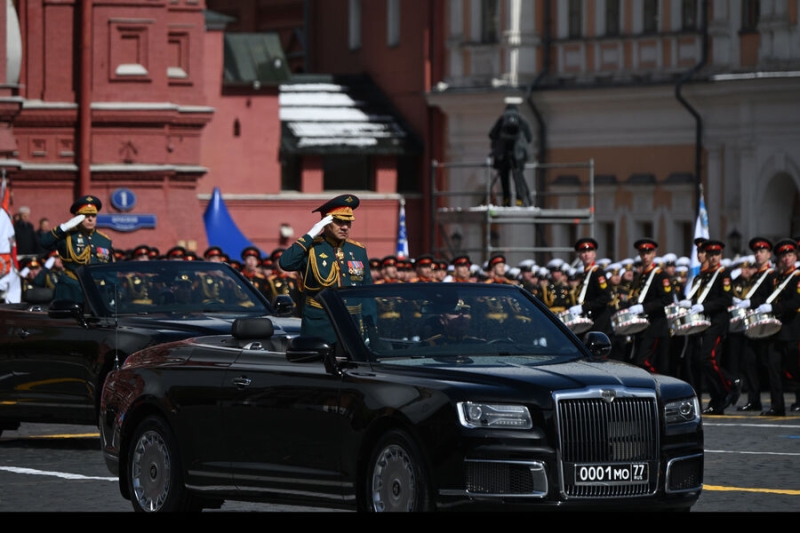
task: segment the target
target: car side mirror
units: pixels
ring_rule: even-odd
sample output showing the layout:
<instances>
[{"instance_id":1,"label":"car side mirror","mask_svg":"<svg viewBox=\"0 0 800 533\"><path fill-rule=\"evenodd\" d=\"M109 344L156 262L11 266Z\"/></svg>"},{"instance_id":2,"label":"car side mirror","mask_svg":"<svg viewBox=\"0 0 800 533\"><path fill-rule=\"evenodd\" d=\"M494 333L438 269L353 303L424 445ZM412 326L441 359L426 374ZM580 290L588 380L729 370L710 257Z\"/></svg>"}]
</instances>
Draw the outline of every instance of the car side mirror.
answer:
<instances>
[{"instance_id":1,"label":"car side mirror","mask_svg":"<svg viewBox=\"0 0 800 533\"><path fill-rule=\"evenodd\" d=\"M611 343L607 335L601 332L594 331L592 332L588 332L585 338L584 343L585 346L594 357L603 358L607 358L610 353L612 348Z\"/></svg>"},{"instance_id":2,"label":"car side mirror","mask_svg":"<svg viewBox=\"0 0 800 533\"><path fill-rule=\"evenodd\" d=\"M295 303L289 295L278 295L275 299L274 305L276 314L278 316L288 316L292 315L294 311Z\"/></svg>"},{"instance_id":3,"label":"car side mirror","mask_svg":"<svg viewBox=\"0 0 800 533\"><path fill-rule=\"evenodd\" d=\"M287 361L297 363L307 363L321 361L323 362L327 372L334 374L339 373L338 367L335 360L333 347L324 341L321 337L313 336L299 336L289 339L286 352Z\"/></svg>"},{"instance_id":4,"label":"car side mirror","mask_svg":"<svg viewBox=\"0 0 800 533\"><path fill-rule=\"evenodd\" d=\"M89 327L83 315L83 308L81 303L71 300L54 300L48 308L48 317L56 319L67 319L71 318L76 320L84 328Z\"/></svg>"}]
</instances>

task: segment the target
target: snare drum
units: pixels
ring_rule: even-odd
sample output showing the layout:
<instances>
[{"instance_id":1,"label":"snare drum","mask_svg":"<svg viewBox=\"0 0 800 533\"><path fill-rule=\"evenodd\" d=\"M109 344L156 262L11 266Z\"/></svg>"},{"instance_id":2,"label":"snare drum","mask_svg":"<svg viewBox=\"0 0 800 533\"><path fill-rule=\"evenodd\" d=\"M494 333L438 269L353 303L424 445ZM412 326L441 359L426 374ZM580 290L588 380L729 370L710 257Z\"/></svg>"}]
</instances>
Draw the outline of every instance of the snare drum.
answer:
<instances>
[{"instance_id":1,"label":"snare drum","mask_svg":"<svg viewBox=\"0 0 800 533\"><path fill-rule=\"evenodd\" d=\"M670 322L670 331L673 336L687 336L702 332L709 328L711 323L705 315L701 313L692 313L688 310L684 310L685 312L673 318Z\"/></svg>"},{"instance_id":2,"label":"snare drum","mask_svg":"<svg viewBox=\"0 0 800 533\"><path fill-rule=\"evenodd\" d=\"M681 307L680 307L678 303L674 303L665 307L665 314L667 319L670 320L678 316L685 314L687 310Z\"/></svg>"},{"instance_id":3,"label":"snare drum","mask_svg":"<svg viewBox=\"0 0 800 533\"><path fill-rule=\"evenodd\" d=\"M576 334L581 334L589 330L593 325L593 320L590 319L581 315L572 314L568 309L564 311L560 312L557 315L572 332Z\"/></svg>"},{"instance_id":4,"label":"snare drum","mask_svg":"<svg viewBox=\"0 0 800 533\"><path fill-rule=\"evenodd\" d=\"M745 320L744 320L748 313L748 309L739 308L735 306L730 306L728 309L730 315L729 330L730 333L739 333L745 331Z\"/></svg>"},{"instance_id":5,"label":"snare drum","mask_svg":"<svg viewBox=\"0 0 800 533\"><path fill-rule=\"evenodd\" d=\"M771 336L777 333L781 328L782 324L772 313L759 313L753 310L748 313L744 320L744 329L745 335L749 338L753 338L757 339Z\"/></svg>"},{"instance_id":6,"label":"snare drum","mask_svg":"<svg viewBox=\"0 0 800 533\"><path fill-rule=\"evenodd\" d=\"M623 309L614 313L611 318L612 327L616 335L633 335L646 329L650 324L646 317L636 314L631 313L629 309Z\"/></svg>"}]
</instances>

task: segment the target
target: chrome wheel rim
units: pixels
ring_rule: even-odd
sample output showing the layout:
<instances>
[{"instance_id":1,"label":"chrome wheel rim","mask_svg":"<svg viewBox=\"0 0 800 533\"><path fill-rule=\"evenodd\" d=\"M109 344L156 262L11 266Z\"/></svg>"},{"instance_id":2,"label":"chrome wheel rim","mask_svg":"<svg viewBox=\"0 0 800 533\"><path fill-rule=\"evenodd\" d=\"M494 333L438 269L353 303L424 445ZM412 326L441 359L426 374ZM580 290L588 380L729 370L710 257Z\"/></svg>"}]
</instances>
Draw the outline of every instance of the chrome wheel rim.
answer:
<instances>
[{"instance_id":1,"label":"chrome wheel rim","mask_svg":"<svg viewBox=\"0 0 800 533\"><path fill-rule=\"evenodd\" d=\"M414 464L404 448L397 445L390 445L383 449L376 459L373 471L371 492L373 509L377 512L389 512L396 511L409 512L415 510L416 494L416 477L414 471Z\"/></svg>"},{"instance_id":2,"label":"chrome wheel rim","mask_svg":"<svg viewBox=\"0 0 800 533\"><path fill-rule=\"evenodd\" d=\"M166 444L160 433L153 431L147 431L140 437L132 451L131 466L131 484L133 491L132 497L137 501L140 508L149 512L155 512L162 508L169 494L171 474L171 462L169 452Z\"/></svg>"}]
</instances>

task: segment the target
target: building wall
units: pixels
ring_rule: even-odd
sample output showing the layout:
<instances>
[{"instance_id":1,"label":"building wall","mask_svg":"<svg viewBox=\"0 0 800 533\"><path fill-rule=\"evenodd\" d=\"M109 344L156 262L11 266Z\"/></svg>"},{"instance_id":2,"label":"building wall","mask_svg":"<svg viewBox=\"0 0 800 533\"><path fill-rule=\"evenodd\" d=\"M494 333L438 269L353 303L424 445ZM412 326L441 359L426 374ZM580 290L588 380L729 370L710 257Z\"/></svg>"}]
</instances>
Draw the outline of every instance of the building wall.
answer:
<instances>
[{"instance_id":1,"label":"building wall","mask_svg":"<svg viewBox=\"0 0 800 533\"><path fill-rule=\"evenodd\" d=\"M125 231L103 228L112 238L116 247L127 249L145 242L165 250L180 241L197 244L204 241L204 230L197 217L203 210L196 191L197 181L207 172L200 166L202 129L214 111L206 105L203 70L205 28L202 3L186 0L166 3L97 1L90 3L92 32L88 35L84 30L83 3L22 0L18 3L23 49L23 61L17 93L23 102L22 110L12 123L17 148L3 164L10 176L16 209L24 204L32 208L32 220L47 216L55 225L71 217L67 209L75 197L82 194L96 194L104 203L103 215L117 213L109 200L113 191L124 186L137 195L137 203L128 214L156 215L156 228ZM91 64L87 70L81 61L81 37L90 36ZM82 116L86 108L91 131L84 146L81 140ZM92 165L85 182L81 175L81 160Z\"/></svg>"},{"instance_id":2,"label":"building wall","mask_svg":"<svg viewBox=\"0 0 800 533\"><path fill-rule=\"evenodd\" d=\"M449 1L447 25L448 68L441 91L435 83L427 101L447 115L447 161L460 161L489 150L485 133L502 110L504 96L524 96L531 87L530 99L520 107L534 128L533 155L542 164L594 161L594 175L614 178L614 185L597 186L594 227L556 224L546 226L547 245L569 248L574 238L594 230L602 243L610 223L614 241L605 245L623 257L635 254L631 244L646 227L661 244L660 251L688 255L692 241L685 228L694 226L698 187L702 185L712 236L724 239L736 228L747 241L756 234L775 239L800 233L796 211L800 187L795 146L800 138L798 99L789 97L800 89L800 35L797 18L798 2L761 2L760 20L755 32L741 32L741 1L708 1L708 54L703 65L703 39L700 26L694 31L681 29L681 0L658 1L658 33L643 34L643 2L621 0L620 36L605 36L605 1L585 0L580 38L568 38L568 0L549 1L552 30L550 68L534 63L536 50L548 42L543 1L534 10L528 1L501 0L503 14L521 9L523 20L532 22L517 45L510 39L515 27L503 16L499 43L476 43L482 22L478 1ZM542 245L529 225L514 226L498 227L500 244L508 248ZM551 192L564 189L556 181L573 170L548 171L544 186ZM482 175L473 171L472 179L450 179L451 187L479 189ZM519 65L516 74L505 59L515 48L529 57L528 66ZM700 175L695 177L696 137L700 122ZM479 247L484 227L472 228ZM587 189L588 176L581 174L582 191ZM641 176L653 176L653 183L642 183ZM524 258L524 253L511 253L514 261ZM698 21L703 4L697 1ZM555 254L570 260L572 253ZM519 84L510 83L518 73ZM563 198L564 209L572 205Z\"/></svg>"},{"instance_id":3,"label":"building wall","mask_svg":"<svg viewBox=\"0 0 800 533\"><path fill-rule=\"evenodd\" d=\"M596 188L595 227L562 225L546 228L547 244L568 247L575 236L593 231L620 255L628 255L639 231L651 227L664 252L688 253L687 226L693 226L697 201L696 187L679 178L694 174L697 124L689 108L676 98L677 80L687 75L681 94L702 120L699 182L708 205L711 234L723 238L736 227L744 236L782 237L800 228L796 215L800 174L797 88L800 57L797 2L763 1L757 31L740 33L741 0L708 0L708 57L703 68L687 77L704 56L700 32L680 30L681 0L659 1L659 33L642 35L642 2L621 0L620 37L605 37L605 1L583 1L582 38L567 38L567 0L540 2L501 0L497 43L481 43L481 0L401 1L399 46L386 46L386 1L362 0L361 47L348 49L349 0L303 1L312 28L307 59L313 73L367 72L423 141L417 194L405 194L409 240L412 256L440 249L431 218L430 162L476 162L478 166L436 176L438 186L468 193L469 202L479 201L489 179L483 166L489 149L487 132L502 109L504 96L531 96L521 107L535 131L531 149L541 164L593 162L594 175L614 178ZM279 131L275 89L223 93L221 32L205 31L201 1L185 0L162 2L94 0L93 9L91 88L92 120L90 192L99 196L110 210L109 194L119 186L135 187L140 200L134 212L157 214L158 228L127 233L110 231L117 247L129 248L144 242L166 249L179 241L205 248L202 214L215 187L219 187L239 227L266 252L280 244L279 226L288 223L298 236L315 221L310 212L328 198L312 160L306 160L302 191L280 191ZM12 127L16 147L0 163L11 179L15 206L30 205L35 219L43 215L61 223L73 198L83 192L79 162L86 153L80 141L81 99L80 2L18 1L24 53L18 88L0 88L0 120ZM394 253L399 195L391 193L390 162L377 161L378 191L356 191L365 200L354 234L377 256ZM243 30L261 30L282 19L296 25L298 0L256 0L235 4L257 14L237 21ZM492 228L503 247L543 244L531 226ZM543 187L567 191L572 173L586 186L585 170L555 169L546 171ZM466 240L481 249L487 228L472 224Z\"/></svg>"}]
</instances>

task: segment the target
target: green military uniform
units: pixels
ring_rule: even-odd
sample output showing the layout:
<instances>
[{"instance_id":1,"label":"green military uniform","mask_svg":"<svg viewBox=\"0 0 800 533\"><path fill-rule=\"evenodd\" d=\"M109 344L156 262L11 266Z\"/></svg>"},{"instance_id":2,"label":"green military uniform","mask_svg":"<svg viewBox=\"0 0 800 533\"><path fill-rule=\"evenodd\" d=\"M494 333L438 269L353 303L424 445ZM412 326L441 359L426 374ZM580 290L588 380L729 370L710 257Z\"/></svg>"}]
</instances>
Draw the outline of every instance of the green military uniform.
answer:
<instances>
[{"instance_id":1,"label":"green military uniform","mask_svg":"<svg viewBox=\"0 0 800 533\"><path fill-rule=\"evenodd\" d=\"M43 247L49 250L56 249L62 259L65 269L64 275L59 279L54 291L54 300L65 299L83 302L83 296L81 288L77 278L77 271L86 264L113 262L113 251L111 238L105 234L95 229L88 230L80 223L64 231L61 227L71 222L56 226L48 233L44 234L40 239ZM91 196L85 196L78 199L70 208L70 212L74 215L96 215L102 207L102 203L98 198Z\"/></svg>"},{"instance_id":2,"label":"green military uniform","mask_svg":"<svg viewBox=\"0 0 800 533\"><path fill-rule=\"evenodd\" d=\"M266 276L258 270L262 257L259 249L255 247L246 247L241 253L241 257L244 265L241 271L242 275L247 278L258 291L268 299L271 298L267 276ZM249 261L249 257L255 258L255 261Z\"/></svg>"},{"instance_id":3,"label":"green military uniform","mask_svg":"<svg viewBox=\"0 0 800 533\"><path fill-rule=\"evenodd\" d=\"M280 267L287 271L299 272L302 282L300 289L304 294L305 300L302 313L301 334L318 336L331 343L336 342L336 336L323 308L314 298L322 289L358 285L373 284L369 264L369 259L365 246L351 239L337 240L331 232L323 230L322 234L316 237L306 233L281 254L279 260ZM342 221L354 221L353 211L359 204L358 198L353 195L343 195L333 199L312 212L321 212L323 218L329 215ZM362 310L350 310L355 314Z\"/></svg>"}]
</instances>

